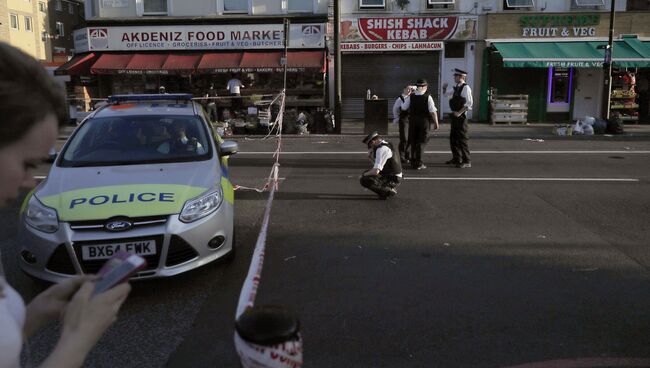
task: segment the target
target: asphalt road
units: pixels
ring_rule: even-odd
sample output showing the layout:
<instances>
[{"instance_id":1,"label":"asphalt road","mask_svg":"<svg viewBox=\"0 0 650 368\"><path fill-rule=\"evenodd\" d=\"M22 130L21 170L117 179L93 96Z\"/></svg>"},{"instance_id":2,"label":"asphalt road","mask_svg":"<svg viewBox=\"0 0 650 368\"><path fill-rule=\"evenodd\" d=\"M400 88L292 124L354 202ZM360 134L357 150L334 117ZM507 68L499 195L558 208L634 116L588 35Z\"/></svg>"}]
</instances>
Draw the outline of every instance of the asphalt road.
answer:
<instances>
[{"instance_id":1,"label":"asphalt road","mask_svg":"<svg viewBox=\"0 0 650 368\"><path fill-rule=\"evenodd\" d=\"M283 180L273 205L265 265L257 303L291 306L302 320L306 367L502 367L561 359L599 364L607 360L610 366L639 366L629 359L648 359L638 364L650 364L650 136L548 139L538 143L512 135L505 139L487 136L471 141L474 168L465 171L441 165L448 157L446 139L441 135L430 142L426 171L407 171L397 197L383 202L358 186L358 175L369 166L358 137L317 137L285 139L280 171ZM231 264L214 264L173 279L137 283L118 321L88 358L88 367L238 367L232 340L236 302L258 231L266 194L242 191L236 194L237 259ZM259 186L271 168L273 143L239 139L242 153L232 159L231 175L237 185ZM17 270L12 234L15 228L15 208L2 211L5 222L0 231L6 276L28 300L40 288ZM56 327L52 326L30 341L26 355L32 364L39 362L55 343Z\"/></svg>"}]
</instances>

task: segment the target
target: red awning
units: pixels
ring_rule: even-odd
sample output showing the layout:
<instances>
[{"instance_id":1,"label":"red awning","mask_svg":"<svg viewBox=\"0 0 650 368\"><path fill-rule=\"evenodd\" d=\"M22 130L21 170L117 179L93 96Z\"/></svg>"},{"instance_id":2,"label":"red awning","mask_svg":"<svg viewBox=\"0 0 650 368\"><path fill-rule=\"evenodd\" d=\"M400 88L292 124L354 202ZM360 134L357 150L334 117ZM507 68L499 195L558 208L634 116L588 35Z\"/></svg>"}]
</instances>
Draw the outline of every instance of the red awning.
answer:
<instances>
[{"instance_id":1,"label":"red awning","mask_svg":"<svg viewBox=\"0 0 650 368\"><path fill-rule=\"evenodd\" d=\"M93 65L90 69L91 73L96 74L118 74L122 71L127 69L126 68L129 63L134 56L134 54L102 54L99 58Z\"/></svg>"},{"instance_id":2,"label":"red awning","mask_svg":"<svg viewBox=\"0 0 650 368\"><path fill-rule=\"evenodd\" d=\"M90 69L93 74L146 74L197 73L205 74L239 72L275 72L284 70L281 61L283 53L279 51L271 52L250 52L175 54L147 54L143 53L127 54L102 54ZM288 56L288 72L299 72L307 70L325 72L325 51L289 51Z\"/></svg>"},{"instance_id":3,"label":"red awning","mask_svg":"<svg viewBox=\"0 0 650 368\"><path fill-rule=\"evenodd\" d=\"M292 51L288 53L288 68L301 68L318 69L322 71L320 72L325 72L325 62L326 58L323 51Z\"/></svg>"},{"instance_id":4,"label":"red awning","mask_svg":"<svg viewBox=\"0 0 650 368\"><path fill-rule=\"evenodd\" d=\"M185 74L189 74L193 73L196 69L203 55L201 54L170 54L162 66L163 69L180 73Z\"/></svg>"},{"instance_id":5,"label":"red awning","mask_svg":"<svg viewBox=\"0 0 650 368\"><path fill-rule=\"evenodd\" d=\"M163 65L168 58L169 54L135 54L129 62L126 67L125 74L141 74L145 73L150 74L167 74L167 70L163 70Z\"/></svg>"},{"instance_id":6,"label":"red awning","mask_svg":"<svg viewBox=\"0 0 650 368\"><path fill-rule=\"evenodd\" d=\"M205 53L202 57L196 69L200 73L209 73L228 72L229 70L239 68L240 62L242 58L242 53Z\"/></svg>"},{"instance_id":7,"label":"red awning","mask_svg":"<svg viewBox=\"0 0 650 368\"><path fill-rule=\"evenodd\" d=\"M54 71L54 75L86 75L90 74L90 66L94 63L98 56L94 53L88 53L90 54L77 55L62 65Z\"/></svg>"},{"instance_id":8,"label":"red awning","mask_svg":"<svg viewBox=\"0 0 650 368\"><path fill-rule=\"evenodd\" d=\"M280 62L282 55L280 52L245 52L240 63L240 67L248 69L248 68L253 69L257 71L262 70L268 68L273 68L273 69L282 67Z\"/></svg>"}]
</instances>

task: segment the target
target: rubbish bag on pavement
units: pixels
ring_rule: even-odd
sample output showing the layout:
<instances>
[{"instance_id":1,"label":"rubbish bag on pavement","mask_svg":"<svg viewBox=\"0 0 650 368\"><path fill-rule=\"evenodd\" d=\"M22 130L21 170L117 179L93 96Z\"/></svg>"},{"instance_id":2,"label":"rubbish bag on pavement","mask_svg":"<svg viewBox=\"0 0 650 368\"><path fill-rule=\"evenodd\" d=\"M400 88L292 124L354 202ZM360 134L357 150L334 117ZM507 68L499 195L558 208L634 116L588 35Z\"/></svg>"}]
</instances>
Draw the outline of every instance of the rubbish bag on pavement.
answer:
<instances>
[{"instance_id":1,"label":"rubbish bag on pavement","mask_svg":"<svg viewBox=\"0 0 650 368\"><path fill-rule=\"evenodd\" d=\"M606 132L609 134L623 134L625 133L624 129L624 125L621 119L617 117L615 117L607 121L607 125Z\"/></svg>"},{"instance_id":2,"label":"rubbish bag on pavement","mask_svg":"<svg viewBox=\"0 0 650 368\"><path fill-rule=\"evenodd\" d=\"M605 134L607 131L607 121L603 119L595 119L595 121L593 125L594 133L597 134Z\"/></svg>"},{"instance_id":3,"label":"rubbish bag on pavement","mask_svg":"<svg viewBox=\"0 0 650 368\"><path fill-rule=\"evenodd\" d=\"M587 125L583 127L583 134L586 135L594 135L594 130L593 126L589 125Z\"/></svg>"}]
</instances>

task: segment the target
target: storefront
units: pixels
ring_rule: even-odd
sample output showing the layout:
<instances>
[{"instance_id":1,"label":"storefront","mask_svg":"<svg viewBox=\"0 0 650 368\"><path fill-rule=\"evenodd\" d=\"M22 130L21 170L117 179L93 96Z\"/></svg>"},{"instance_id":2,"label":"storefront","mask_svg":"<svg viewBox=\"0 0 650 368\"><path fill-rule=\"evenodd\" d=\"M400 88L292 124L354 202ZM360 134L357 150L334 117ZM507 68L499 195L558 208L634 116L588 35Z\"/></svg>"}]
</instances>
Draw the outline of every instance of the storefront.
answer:
<instances>
[{"instance_id":1,"label":"storefront","mask_svg":"<svg viewBox=\"0 0 650 368\"><path fill-rule=\"evenodd\" d=\"M569 121L587 116L601 116L604 74L602 66L605 56L609 21L606 13L546 14L491 14L487 16L488 29L486 54L484 58L483 72L486 83L481 92L481 100L486 101L488 96L511 95L527 95L527 122ZM612 111L618 110L624 120L638 121L638 112L631 108L636 106L634 88L631 83L626 86L618 84L618 76L640 73L650 65L650 46L640 38L647 34L646 25L642 24L642 28L632 28L633 19L638 14L617 14L617 25L613 53L614 78L612 98ZM494 119L488 108L489 104L481 103L480 120Z\"/></svg>"},{"instance_id":2,"label":"storefront","mask_svg":"<svg viewBox=\"0 0 650 368\"><path fill-rule=\"evenodd\" d=\"M103 98L112 94L141 93L156 93L160 86L165 86L167 92L190 92L197 96L203 96L213 83L219 95L229 95L226 86L229 79L236 77L245 84L242 92L244 107L261 95L278 93L283 87L284 55L284 24L247 24L243 25L171 25L112 27L88 27L75 32L75 49L79 54L59 69L58 73L71 75L76 94L96 98ZM309 109L326 106L326 82L325 23L310 23L306 24L290 24L289 49L287 56L287 106ZM223 106L228 106L230 101L218 101Z\"/></svg>"},{"instance_id":3,"label":"storefront","mask_svg":"<svg viewBox=\"0 0 650 368\"><path fill-rule=\"evenodd\" d=\"M469 44L476 40L477 24L477 16L432 16L430 17L368 17L344 18L341 23L342 79L342 113L344 118L363 118L363 103L368 90L380 98L387 98L392 107L392 100L400 94L403 88L421 78L427 79L430 91L438 106L445 108L447 104L440 97L440 90L443 82L452 80L452 68L474 70L473 47ZM452 50L450 59L445 57L446 50Z\"/></svg>"}]
</instances>

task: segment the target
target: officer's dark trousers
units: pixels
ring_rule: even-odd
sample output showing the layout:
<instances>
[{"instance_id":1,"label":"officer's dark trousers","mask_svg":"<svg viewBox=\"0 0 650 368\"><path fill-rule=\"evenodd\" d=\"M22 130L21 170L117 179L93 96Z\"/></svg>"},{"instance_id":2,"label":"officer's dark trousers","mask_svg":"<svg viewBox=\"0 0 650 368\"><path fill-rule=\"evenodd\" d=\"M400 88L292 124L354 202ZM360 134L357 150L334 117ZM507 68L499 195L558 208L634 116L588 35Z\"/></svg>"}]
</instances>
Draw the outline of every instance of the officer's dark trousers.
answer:
<instances>
[{"instance_id":1,"label":"officer's dark trousers","mask_svg":"<svg viewBox=\"0 0 650 368\"><path fill-rule=\"evenodd\" d=\"M396 188L400 183L400 177L394 176L370 175L372 176L362 176L360 180L361 185L366 188L374 192L380 196L387 196L391 188Z\"/></svg>"},{"instance_id":2,"label":"officer's dark trousers","mask_svg":"<svg viewBox=\"0 0 650 368\"><path fill-rule=\"evenodd\" d=\"M423 164L422 158L423 156L426 143L418 140L410 143L410 160L412 168L416 169Z\"/></svg>"},{"instance_id":3,"label":"officer's dark trousers","mask_svg":"<svg viewBox=\"0 0 650 368\"><path fill-rule=\"evenodd\" d=\"M453 158L457 163L468 163L471 161L468 143L468 127L467 118L463 116L464 117L452 117L451 123L450 142L450 146Z\"/></svg>"},{"instance_id":4,"label":"officer's dark trousers","mask_svg":"<svg viewBox=\"0 0 650 368\"><path fill-rule=\"evenodd\" d=\"M398 123L399 127L399 143L398 148L400 156L400 159L404 160L408 160L410 155L409 150L407 138L408 126L409 122L407 117L400 118Z\"/></svg>"}]
</instances>

